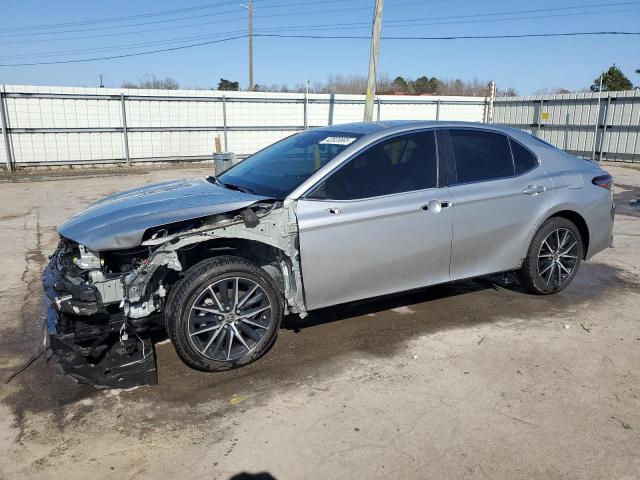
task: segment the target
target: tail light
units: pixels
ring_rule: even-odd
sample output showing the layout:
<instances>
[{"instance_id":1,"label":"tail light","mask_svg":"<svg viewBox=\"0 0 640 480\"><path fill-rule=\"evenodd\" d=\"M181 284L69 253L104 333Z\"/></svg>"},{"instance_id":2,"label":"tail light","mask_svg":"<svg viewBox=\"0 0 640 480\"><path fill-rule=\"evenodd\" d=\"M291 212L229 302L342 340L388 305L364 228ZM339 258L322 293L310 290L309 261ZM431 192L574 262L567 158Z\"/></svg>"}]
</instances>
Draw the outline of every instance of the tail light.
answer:
<instances>
[{"instance_id":1,"label":"tail light","mask_svg":"<svg viewBox=\"0 0 640 480\"><path fill-rule=\"evenodd\" d=\"M607 174L605 175L598 176L592 179L592 183L597 186L610 190L613 190L613 179L611 175Z\"/></svg>"}]
</instances>

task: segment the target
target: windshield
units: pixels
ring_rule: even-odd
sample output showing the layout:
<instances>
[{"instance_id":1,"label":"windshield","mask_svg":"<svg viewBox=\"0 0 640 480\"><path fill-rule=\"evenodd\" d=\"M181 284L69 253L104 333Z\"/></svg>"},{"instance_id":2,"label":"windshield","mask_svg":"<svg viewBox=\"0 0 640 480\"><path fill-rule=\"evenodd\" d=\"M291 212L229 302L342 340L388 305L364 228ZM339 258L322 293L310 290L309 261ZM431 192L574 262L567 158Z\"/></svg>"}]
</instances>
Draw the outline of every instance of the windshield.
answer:
<instances>
[{"instance_id":1,"label":"windshield","mask_svg":"<svg viewBox=\"0 0 640 480\"><path fill-rule=\"evenodd\" d=\"M234 188L269 197L283 199L300 185L319 169L359 138L361 134L322 130L310 130L291 136L272 145L254 154L219 176L218 181L229 188Z\"/></svg>"}]
</instances>

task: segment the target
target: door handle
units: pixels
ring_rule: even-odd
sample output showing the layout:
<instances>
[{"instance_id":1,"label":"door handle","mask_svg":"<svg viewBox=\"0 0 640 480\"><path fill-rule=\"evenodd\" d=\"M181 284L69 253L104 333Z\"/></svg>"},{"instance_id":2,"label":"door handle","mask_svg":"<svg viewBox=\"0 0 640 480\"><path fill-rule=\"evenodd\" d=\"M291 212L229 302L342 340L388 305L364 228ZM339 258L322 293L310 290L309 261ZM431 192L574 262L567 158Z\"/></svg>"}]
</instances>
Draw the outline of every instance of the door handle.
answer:
<instances>
[{"instance_id":1,"label":"door handle","mask_svg":"<svg viewBox=\"0 0 640 480\"><path fill-rule=\"evenodd\" d=\"M529 185L521 192L527 195L536 195L540 193L542 193L546 191L546 187L542 186L534 185Z\"/></svg>"},{"instance_id":2,"label":"door handle","mask_svg":"<svg viewBox=\"0 0 640 480\"><path fill-rule=\"evenodd\" d=\"M338 207L331 207L327 209L328 214L337 215L341 213L341 209Z\"/></svg>"},{"instance_id":3,"label":"door handle","mask_svg":"<svg viewBox=\"0 0 640 480\"><path fill-rule=\"evenodd\" d=\"M453 204L449 201L445 201L441 202L437 200L431 200L426 204L422 206L422 210L429 211L435 213L439 213L443 209L450 208Z\"/></svg>"}]
</instances>

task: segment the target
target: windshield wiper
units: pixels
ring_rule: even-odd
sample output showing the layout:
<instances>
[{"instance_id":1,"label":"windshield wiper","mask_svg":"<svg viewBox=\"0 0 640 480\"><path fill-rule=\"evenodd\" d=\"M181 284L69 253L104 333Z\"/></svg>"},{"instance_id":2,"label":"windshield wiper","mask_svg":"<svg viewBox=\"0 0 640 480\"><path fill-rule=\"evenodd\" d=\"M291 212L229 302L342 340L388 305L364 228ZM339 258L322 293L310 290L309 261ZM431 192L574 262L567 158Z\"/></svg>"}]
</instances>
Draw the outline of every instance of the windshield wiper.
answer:
<instances>
[{"instance_id":1,"label":"windshield wiper","mask_svg":"<svg viewBox=\"0 0 640 480\"><path fill-rule=\"evenodd\" d=\"M255 191L247 187L237 185L229 183L221 182L220 180L216 180L225 187L229 189L239 191L256 195L259 195Z\"/></svg>"}]
</instances>

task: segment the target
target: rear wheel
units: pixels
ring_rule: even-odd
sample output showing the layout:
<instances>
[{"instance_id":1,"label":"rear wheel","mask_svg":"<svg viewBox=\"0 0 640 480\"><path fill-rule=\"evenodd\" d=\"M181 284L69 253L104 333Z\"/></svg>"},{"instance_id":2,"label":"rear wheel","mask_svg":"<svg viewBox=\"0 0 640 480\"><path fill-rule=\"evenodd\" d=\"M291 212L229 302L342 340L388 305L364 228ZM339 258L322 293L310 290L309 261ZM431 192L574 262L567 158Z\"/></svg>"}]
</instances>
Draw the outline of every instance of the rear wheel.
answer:
<instances>
[{"instance_id":1,"label":"rear wheel","mask_svg":"<svg viewBox=\"0 0 640 480\"><path fill-rule=\"evenodd\" d=\"M264 354L275 341L283 311L281 295L272 278L259 267L241 258L224 256L206 260L192 267L175 287L167 306L167 329L178 355L188 366L203 371L215 371L237 368L252 362Z\"/></svg>"},{"instance_id":2,"label":"rear wheel","mask_svg":"<svg viewBox=\"0 0 640 480\"><path fill-rule=\"evenodd\" d=\"M558 216L547 220L540 228L532 240L529 250L519 274L523 286L532 293L543 295L556 293L566 288L576 275L583 255L583 244L579 229L569 220Z\"/></svg>"}]
</instances>

